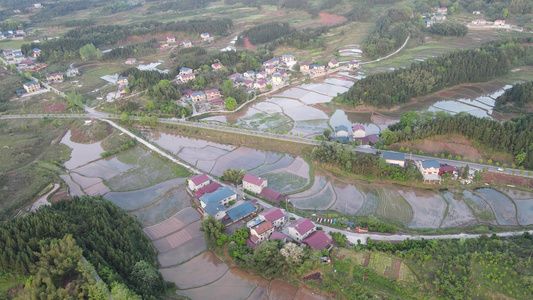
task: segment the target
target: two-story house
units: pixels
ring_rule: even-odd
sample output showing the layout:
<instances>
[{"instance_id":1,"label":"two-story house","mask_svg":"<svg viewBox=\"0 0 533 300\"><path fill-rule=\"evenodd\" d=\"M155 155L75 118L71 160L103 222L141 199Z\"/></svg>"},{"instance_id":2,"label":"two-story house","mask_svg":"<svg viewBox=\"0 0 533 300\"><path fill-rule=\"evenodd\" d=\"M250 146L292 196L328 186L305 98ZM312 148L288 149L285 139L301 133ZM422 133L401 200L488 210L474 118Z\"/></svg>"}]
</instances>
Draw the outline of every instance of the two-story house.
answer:
<instances>
[{"instance_id":1,"label":"two-story house","mask_svg":"<svg viewBox=\"0 0 533 300\"><path fill-rule=\"evenodd\" d=\"M396 165L402 167L406 166L405 165L405 157L404 153L397 153L393 152L383 151L382 154L382 158L384 158L388 164L392 165Z\"/></svg>"},{"instance_id":2,"label":"two-story house","mask_svg":"<svg viewBox=\"0 0 533 300\"><path fill-rule=\"evenodd\" d=\"M51 74L47 74L46 77L47 81L51 82L62 81L64 78L62 73L55 73Z\"/></svg>"},{"instance_id":3,"label":"two-story house","mask_svg":"<svg viewBox=\"0 0 533 300\"><path fill-rule=\"evenodd\" d=\"M180 80L183 82L188 82L195 79L195 74L193 73L190 73L186 74L180 75Z\"/></svg>"},{"instance_id":4,"label":"two-story house","mask_svg":"<svg viewBox=\"0 0 533 300\"><path fill-rule=\"evenodd\" d=\"M364 126L360 124L357 124L352 126L352 136L355 140L355 138L360 138L365 137L366 133Z\"/></svg>"},{"instance_id":5,"label":"two-story house","mask_svg":"<svg viewBox=\"0 0 533 300\"><path fill-rule=\"evenodd\" d=\"M127 86L129 83L128 78L124 76L120 76L117 81L118 86L119 85L123 85Z\"/></svg>"},{"instance_id":6,"label":"two-story house","mask_svg":"<svg viewBox=\"0 0 533 300\"><path fill-rule=\"evenodd\" d=\"M76 76L80 74L79 71L79 69L75 67L70 67L72 68L68 68L66 73L67 75L67 77L72 77Z\"/></svg>"},{"instance_id":7,"label":"two-story house","mask_svg":"<svg viewBox=\"0 0 533 300\"><path fill-rule=\"evenodd\" d=\"M251 174L246 174L243 179L243 189L251 192L257 194L261 193L262 189L267 186L268 182L267 183L267 179L257 177Z\"/></svg>"},{"instance_id":8,"label":"two-story house","mask_svg":"<svg viewBox=\"0 0 533 300\"><path fill-rule=\"evenodd\" d=\"M32 81L23 84L23 88L25 89L27 93L30 93L39 90L41 88L39 83L36 81Z\"/></svg>"},{"instance_id":9,"label":"two-story house","mask_svg":"<svg viewBox=\"0 0 533 300\"><path fill-rule=\"evenodd\" d=\"M266 221L259 224L251 228L250 229L250 239L254 244L258 244L263 241L268 239L270 236L274 231L274 226L270 221Z\"/></svg>"},{"instance_id":10,"label":"two-story house","mask_svg":"<svg viewBox=\"0 0 533 300\"><path fill-rule=\"evenodd\" d=\"M191 98L193 102L201 102L206 101L206 94L204 92L200 91L199 91L191 94Z\"/></svg>"},{"instance_id":11,"label":"two-story house","mask_svg":"<svg viewBox=\"0 0 533 300\"><path fill-rule=\"evenodd\" d=\"M184 48L189 48L193 46L193 45L192 41L188 40L189 41L185 41L182 43Z\"/></svg>"},{"instance_id":12,"label":"two-story house","mask_svg":"<svg viewBox=\"0 0 533 300\"><path fill-rule=\"evenodd\" d=\"M221 96L221 94L219 90L217 89L209 89L211 90L207 90L205 93L207 100L211 100L216 98L220 98Z\"/></svg>"},{"instance_id":13,"label":"two-story house","mask_svg":"<svg viewBox=\"0 0 533 300\"><path fill-rule=\"evenodd\" d=\"M223 65L222 63L218 62L217 63L213 63L211 66L213 71L217 71L222 69Z\"/></svg>"},{"instance_id":14,"label":"two-story house","mask_svg":"<svg viewBox=\"0 0 533 300\"><path fill-rule=\"evenodd\" d=\"M209 184L210 184L210 180L207 176L206 174L200 174L193 177L189 180L188 181L188 186L191 191L196 191L201 188Z\"/></svg>"},{"instance_id":15,"label":"two-story house","mask_svg":"<svg viewBox=\"0 0 533 300\"><path fill-rule=\"evenodd\" d=\"M422 162L422 167L420 171L421 171L423 175L427 175L438 174L439 172L440 166L439 162L432 160L427 160Z\"/></svg>"},{"instance_id":16,"label":"two-story house","mask_svg":"<svg viewBox=\"0 0 533 300\"><path fill-rule=\"evenodd\" d=\"M222 188L218 188L216 191L204 195L199 199L201 203L202 208L210 204L227 205L231 201L233 201L237 199L237 195L231 188L227 187L221 187Z\"/></svg>"},{"instance_id":17,"label":"two-story house","mask_svg":"<svg viewBox=\"0 0 533 300\"><path fill-rule=\"evenodd\" d=\"M281 209L276 207L272 207L259 213L259 218L264 221L268 221L272 223L275 227L279 228L283 226L286 222L287 218Z\"/></svg>"},{"instance_id":18,"label":"two-story house","mask_svg":"<svg viewBox=\"0 0 533 300\"><path fill-rule=\"evenodd\" d=\"M176 41L176 37L173 35L169 35L168 37L167 35L166 42L169 43L175 43Z\"/></svg>"},{"instance_id":19,"label":"two-story house","mask_svg":"<svg viewBox=\"0 0 533 300\"><path fill-rule=\"evenodd\" d=\"M288 226L288 233L291 238L296 241L300 242L316 230L315 226L309 219L305 218L301 218L294 221L290 224Z\"/></svg>"}]
</instances>

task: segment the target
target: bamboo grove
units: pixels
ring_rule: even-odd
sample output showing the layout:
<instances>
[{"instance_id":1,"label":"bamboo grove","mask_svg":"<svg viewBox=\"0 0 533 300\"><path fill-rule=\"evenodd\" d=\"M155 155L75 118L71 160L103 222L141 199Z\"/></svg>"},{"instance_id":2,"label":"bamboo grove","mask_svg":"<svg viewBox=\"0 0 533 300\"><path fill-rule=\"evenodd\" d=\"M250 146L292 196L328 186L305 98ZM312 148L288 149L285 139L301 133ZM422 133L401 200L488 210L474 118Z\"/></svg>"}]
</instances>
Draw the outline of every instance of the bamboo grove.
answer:
<instances>
[{"instance_id":1,"label":"bamboo grove","mask_svg":"<svg viewBox=\"0 0 533 300\"><path fill-rule=\"evenodd\" d=\"M487 81L508 73L512 67L518 65L533 54L533 47L525 45L532 42L533 38L522 38L490 42L473 49L452 52L436 58L429 58L423 62L410 64L407 68L371 75L355 83L346 93L337 97L334 101L354 107L359 105L382 106L389 107L408 102L414 97L424 96L434 92L460 84Z\"/></svg>"}]
</instances>

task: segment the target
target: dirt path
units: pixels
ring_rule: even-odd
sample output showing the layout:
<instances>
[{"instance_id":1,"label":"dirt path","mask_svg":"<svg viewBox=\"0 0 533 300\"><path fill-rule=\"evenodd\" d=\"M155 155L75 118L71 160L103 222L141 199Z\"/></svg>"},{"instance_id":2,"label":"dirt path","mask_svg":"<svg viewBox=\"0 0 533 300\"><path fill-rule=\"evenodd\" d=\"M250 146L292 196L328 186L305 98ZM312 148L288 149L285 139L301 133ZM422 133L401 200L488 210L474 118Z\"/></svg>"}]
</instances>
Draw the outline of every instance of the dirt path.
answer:
<instances>
[{"instance_id":1,"label":"dirt path","mask_svg":"<svg viewBox=\"0 0 533 300\"><path fill-rule=\"evenodd\" d=\"M236 267L236 265L232 258L231 258L227 249L227 244L228 243L224 244L223 249L225 257L231 262L231 266L233 267Z\"/></svg>"},{"instance_id":2,"label":"dirt path","mask_svg":"<svg viewBox=\"0 0 533 300\"><path fill-rule=\"evenodd\" d=\"M48 205L48 206L52 205L48 201L47 199L49 195L57 190L60 186L58 183L55 183L53 188L49 192L42 196L36 201L33 204L30 210L32 212L36 212L36 210L40 207L44 205Z\"/></svg>"},{"instance_id":3,"label":"dirt path","mask_svg":"<svg viewBox=\"0 0 533 300\"><path fill-rule=\"evenodd\" d=\"M401 260L397 259L396 258L395 266L394 270L393 277L394 280L398 280L399 278L400 271L401 265Z\"/></svg>"}]
</instances>

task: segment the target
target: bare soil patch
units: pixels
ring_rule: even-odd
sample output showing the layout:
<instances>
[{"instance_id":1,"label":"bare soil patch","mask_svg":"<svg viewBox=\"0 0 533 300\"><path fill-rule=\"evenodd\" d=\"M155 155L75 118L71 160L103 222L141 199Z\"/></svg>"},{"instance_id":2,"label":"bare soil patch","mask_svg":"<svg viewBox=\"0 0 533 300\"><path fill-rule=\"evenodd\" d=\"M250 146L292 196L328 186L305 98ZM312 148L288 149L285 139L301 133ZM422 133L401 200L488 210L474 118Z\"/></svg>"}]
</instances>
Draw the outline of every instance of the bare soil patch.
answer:
<instances>
[{"instance_id":1,"label":"bare soil patch","mask_svg":"<svg viewBox=\"0 0 533 300\"><path fill-rule=\"evenodd\" d=\"M71 199L70 194L69 196L68 190L64 189L62 189L58 191L49 199L50 202L54 202L65 199Z\"/></svg>"},{"instance_id":2,"label":"bare soil patch","mask_svg":"<svg viewBox=\"0 0 533 300\"><path fill-rule=\"evenodd\" d=\"M66 104L46 104L42 107L44 111L55 112L60 111L64 111L68 105Z\"/></svg>"},{"instance_id":3,"label":"bare soil patch","mask_svg":"<svg viewBox=\"0 0 533 300\"><path fill-rule=\"evenodd\" d=\"M244 44L246 49L250 50L254 50L254 51L258 49L258 47L253 45L249 40L248 37L245 37L244 40Z\"/></svg>"},{"instance_id":4,"label":"bare soil patch","mask_svg":"<svg viewBox=\"0 0 533 300\"><path fill-rule=\"evenodd\" d=\"M533 188L533 178L530 178L500 173L490 172L483 172L482 180L486 182L492 182L496 183L512 185L525 187L529 188Z\"/></svg>"},{"instance_id":5,"label":"bare soil patch","mask_svg":"<svg viewBox=\"0 0 533 300\"><path fill-rule=\"evenodd\" d=\"M317 272L313 273L302 278L305 280L311 280L316 281L319 285L321 284L323 280L320 272Z\"/></svg>"},{"instance_id":6,"label":"bare soil patch","mask_svg":"<svg viewBox=\"0 0 533 300\"><path fill-rule=\"evenodd\" d=\"M320 14L319 12L319 21L323 23L321 24L324 26L334 25L345 22L348 20L345 17L332 14L329 14L321 12Z\"/></svg>"},{"instance_id":7,"label":"bare soil patch","mask_svg":"<svg viewBox=\"0 0 533 300\"><path fill-rule=\"evenodd\" d=\"M463 136L455 134L438 136L421 140L398 143L392 145L393 148L398 148L402 147L424 152L428 154L438 153L437 154L445 153L446 150L455 157L456 156L465 157L469 159L476 159L485 158L473 145L472 143Z\"/></svg>"}]
</instances>

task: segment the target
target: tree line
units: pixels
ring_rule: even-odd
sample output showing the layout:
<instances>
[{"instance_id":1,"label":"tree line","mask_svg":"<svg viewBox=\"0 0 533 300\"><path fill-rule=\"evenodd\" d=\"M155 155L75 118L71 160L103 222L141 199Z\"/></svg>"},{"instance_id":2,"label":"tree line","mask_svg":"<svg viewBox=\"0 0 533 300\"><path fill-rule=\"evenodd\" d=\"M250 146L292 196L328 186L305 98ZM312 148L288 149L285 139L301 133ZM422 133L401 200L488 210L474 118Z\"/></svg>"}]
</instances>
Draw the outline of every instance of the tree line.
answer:
<instances>
[{"instance_id":1,"label":"tree line","mask_svg":"<svg viewBox=\"0 0 533 300\"><path fill-rule=\"evenodd\" d=\"M361 47L364 52L370 56L382 56L391 52L400 47L405 41L409 35L408 26L411 15L411 10L406 8L398 9L394 8L388 10L380 17L376 23L374 31L369 36L363 43Z\"/></svg>"},{"instance_id":2,"label":"tree line","mask_svg":"<svg viewBox=\"0 0 533 300\"><path fill-rule=\"evenodd\" d=\"M319 162L332 165L342 170L357 174L360 174L374 178L389 179L400 181L409 181L421 179L421 174L412 166L408 166L404 168L392 166L388 165L384 160L375 155L369 154L356 153L353 147L332 143L328 144L324 143L319 146L312 149L311 155L312 159Z\"/></svg>"},{"instance_id":3,"label":"tree line","mask_svg":"<svg viewBox=\"0 0 533 300\"><path fill-rule=\"evenodd\" d=\"M533 101L533 81L528 82L516 84L511 88L507 90L501 95L497 98L495 104L494 109L500 111L506 111L521 112L525 105Z\"/></svg>"},{"instance_id":4,"label":"tree line","mask_svg":"<svg viewBox=\"0 0 533 300\"><path fill-rule=\"evenodd\" d=\"M471 140L475 141L487 149L495 151L500 151L514 155L516 163L528 169L533 169L533 115L529 114L503 123L487 118L479 118L466 113L460 113L453 116L445 115L440 115L433 118L425 119L421 119L411 124L405 126L399 123L390 126L382 134L385 144L391 144L397 142L402 142L423 139L435 136L447 134L460 134Z\"/></svg>"},{"instance_id":5,"label":"tree line","mask_svg":"<svg viewBox=\"0 0 533 300\"><path fill-rule=\"evenodd\" d=\"M273 23L262 24L251 28L244 31L238 38L235 45L244 46L244 39L248 38L251 44L262 44L267 43L273 41L278 38L288 34L292 31L288 23L272 22Z\"/></svg>"},{"instance_id":6,"label":"tree line","mask_svg":"<svg viewBox=\"0 0 533 300\"><path fill-rule=\"evenodd\" d=\"M463 24L461 24L449 21L445 21L447 22L440 22L433 24L430 28L429 26L429 31L432 33L445 36L464 36L467 34L468 30L467 26Z\"/></svg>"},{"instance_id":7,"label":"tree line","mask_svg":"<svg viewBox=\"0 0 533 300\"><path fill-rule=\"evenodd\" d=\"M40 257L39 253L42 245L50 244L55 239L61 239L70 234L82 250L82 254L93 265L100 276L106 284L111 285L115 282L124 284L147 300L157 297L164 291L164 281L153 264L157 259L155 250L149 239L143 232L140 224L135 218L101 196L85 197L75 197L71 200L62 200L54 203L50 206L43 206L35 214L29 214L22 218L17 218L4 223L0 228L0 246L2 250L0 254L0 270L5 271L12 271L27 275L32 274L39 263ZM149 277L155 272L157 277Z\"/></svg>"},{"instance_id":8,"label":"tree line","mask_svg":"<svg viewBox=\"0 0 533 300\"><path fill-rule=\"evenodd\" d=\"M412 98L426 95L459 84L473 82L483 82L503 75L509 72L511 68L533 54L533 47L524 44L533 41L533 38L519 38L490 42L473 49L452 52L435 58L429 58L423 62L416 62L405 68L387 72L371 75L361 80L356 81L354 85L345 93L335 98L335 102L342 103L354 107L358 105L384 106L388 107L408 102Z\"/></svg>"},{"instance_id":9,"label":"tree line","mask_svg":"<svg viewBox=\"0 0 533 300\"><path fill-rule=\"evenodd\" d=\"M179 11L185 11L198 9L207 7L211 2L215 2L217 0L175 0L171 1L165 2L153 5L148 8L147 12L150 13L172 11L170 10Z\"/></svg>"}]
</instances>

